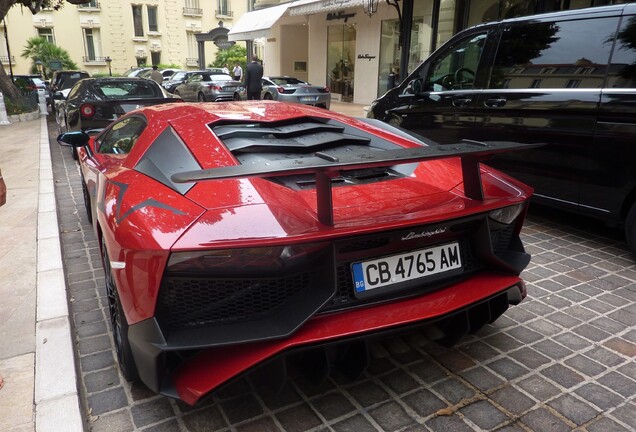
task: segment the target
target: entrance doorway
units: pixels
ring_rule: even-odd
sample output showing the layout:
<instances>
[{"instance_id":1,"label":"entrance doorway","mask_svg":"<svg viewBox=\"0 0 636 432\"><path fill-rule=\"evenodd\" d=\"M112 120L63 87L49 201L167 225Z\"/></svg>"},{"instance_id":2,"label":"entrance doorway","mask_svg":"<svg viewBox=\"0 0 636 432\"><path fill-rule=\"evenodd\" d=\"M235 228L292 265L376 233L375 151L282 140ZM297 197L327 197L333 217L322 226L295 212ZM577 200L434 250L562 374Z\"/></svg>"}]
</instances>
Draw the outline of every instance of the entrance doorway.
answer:
<instances>
[{"instance_id":1,"label":"entrance doorway","mask_svg":"<svg viewBox=\"0 0 636 432\"><path fill-rule=\"evenodd\" d=\"M354 71L356 47L356 30L355 25L350 24L328 26L327 53L327 82L333 95L339 95L342 101L347 102L352 102L354 94Z\"/></svg>"}]
</instances>

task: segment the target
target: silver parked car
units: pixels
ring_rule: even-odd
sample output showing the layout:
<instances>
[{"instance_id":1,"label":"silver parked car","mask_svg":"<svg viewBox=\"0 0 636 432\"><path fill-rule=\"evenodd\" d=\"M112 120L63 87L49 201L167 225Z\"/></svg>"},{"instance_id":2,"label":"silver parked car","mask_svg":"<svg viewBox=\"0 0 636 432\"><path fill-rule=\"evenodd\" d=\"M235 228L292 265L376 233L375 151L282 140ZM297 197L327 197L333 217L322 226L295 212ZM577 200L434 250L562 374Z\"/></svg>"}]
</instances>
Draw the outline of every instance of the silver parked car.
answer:
<instances>
[{"instance_id":1,"label":"silver parked car","mask_svg":"<svg viewBox=\"0 0 636 432\"><path fill-rule=\"evenodd\" d=\"M298 103L330 109L331 95L329 88L310 84L293 77L285 76L273 76L269 77L263 77L262 82L262 99Z\"/></svg>"},{"instance_id":2,"label":"silver parked car","mask_svg":"<svg viewBox=\"0 0 636 432\"><path fill-rule=\"evenodd\" d=\"M243 91L242 83L225 74L213 72L204 71L192 75L186 81L175 88L174 94L179 96L186 101L198 101L202 102L209 101L221 101L242 100L240 95Z\"/></svg>"}]
</instances>

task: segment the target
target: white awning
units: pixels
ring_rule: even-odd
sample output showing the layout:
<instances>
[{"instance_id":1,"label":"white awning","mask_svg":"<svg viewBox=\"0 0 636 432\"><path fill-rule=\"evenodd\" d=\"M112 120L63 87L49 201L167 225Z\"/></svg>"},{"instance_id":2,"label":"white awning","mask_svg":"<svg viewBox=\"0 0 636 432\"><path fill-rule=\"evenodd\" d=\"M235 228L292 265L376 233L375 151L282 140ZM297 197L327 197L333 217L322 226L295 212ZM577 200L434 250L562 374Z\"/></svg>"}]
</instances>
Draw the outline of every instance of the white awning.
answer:
<instances>
[{"instance_id":1,"label":"white awning","mask_svg":"<svg viewBox=\"0 0 636 432\"><path fill-rule=\"evenodd\" d=\"M228 33L228 40L233 41L237 41L252 40L269 36L271 27L278 21L287 10L292 3L288 3L248 12L242 15Z\"/></svg>"},{"instance_id":2,"label":"white awning","mask_svg":"<svg viewBox=\"0 0 636 432\"><path fill-rule=\"evenodd\" d=\"M327 12L346 9L347 8L362 6L364 0L299 0L292 3L289 9L291 16L300 15L304 15L323 12Z\"/></svg>"}]
</instances>

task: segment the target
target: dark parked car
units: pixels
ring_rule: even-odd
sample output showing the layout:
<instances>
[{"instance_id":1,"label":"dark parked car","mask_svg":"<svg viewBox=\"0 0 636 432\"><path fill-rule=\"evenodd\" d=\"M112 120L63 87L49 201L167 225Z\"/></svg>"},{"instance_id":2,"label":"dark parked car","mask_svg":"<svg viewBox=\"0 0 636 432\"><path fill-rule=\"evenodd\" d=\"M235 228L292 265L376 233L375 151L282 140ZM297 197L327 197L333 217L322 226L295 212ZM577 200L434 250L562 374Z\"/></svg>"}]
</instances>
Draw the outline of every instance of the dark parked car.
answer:
<instances>
[{"instance_id":1,"label":"dark parked car","mask_svg":"<svg viewBox=\"0 0 636 432\"><path fill-rule=\"evenodd\" d=\"M205 71L193 74L184 82L175 88L174 94L180 96L186 101L198 101L202 102L209 101L224 101L241 100L241 94L243 91L243 84L226 74Z\"/></svg>"},{"instance_id":2,"label":"dark parked car","mask_svg":"<svg viewBox=\"0 0 636 432\"><path fill-rule=\"evenodd\" d=\"M188 71L182 70L176 72L167 80L162 83L163 88L168 92L173 93L177 86L184 82L190 77L198 73L202 73L207 72L202 70L192 71Z\"/></svg>"},{"instance_id":3,"label":"dark parked car","mask_svg":"<svg viewBox=\"0 0 636 432\"><path fill-rule=\"evenodd\" d=\"M59 101L59 96L57 99L54 97L57 92L61 92L64 98L67 96L71 88L81 79L90 77L89 73L83 71L73 70L60 70L58 71L54 71L50 83L50 100L53 113L55 114L57 110L57 105L56 100Z\"/></svg>"},{"instance_id":4,"label":"dark parked car","mask_svg":"<svg viewBox=\"0 0 636 432\"><path fill-rule=\"evenodd\" d=\"M38 96L43 95L48 103L50 95L49 94L50 90L49 81L44 81L40 75L13 75L14 83L19 90L23 93L29 93L37 90Z\"/></svg>"},{"instance_id":5,"label":"dark parked car","mask_svg":"<svg viewBox=\"0 0 636 432\"><path fill-rule=\"evenodd\" d=\"M65 100L59 93L56 97L62 100L57 118L60 131L78 131L101 130L115 120L128 112L145 106L180 101L182 100L173 96L164 91L158 84L153 81L140 78L118 77L103 77L101 78L87 78L79 81L73 86Z\"/></svg>"},{"instance_id":6,"label":"dark parked car","mask_svg":"<svg viewBox=\"0 0 636 432\"><path fill-rule=\"evenodd\" d=\"M120 370L127 380L140 379L148 388L193 405L222 385L265 364L268 386L283 388L288 359L297 360L295 369L317 383L325 379L332 366L340 366L347 376L357 377L369 362L368 340L384 332L411 331L415 326L428 328L427 334L447 345L495 320L527 295L520 273L530 263L520 238L531 188L478 162L490 154L522 147L511 143L459 143L450 149L425 142L381 122L355 119L314 107L268 101L248 103L187 103L145 107L123 116L94 138L80 131L60 135L59 144L78 147L86 209L98 239L105 273L105 295Z\"/></svg>"},{"instance_id":7,"label":"dark parked car","mask_svg":"<svg viewBox=\"0 0 636 432\"><path fill-rule=\"evenodd\" d=\"M262 78L262 84L263 88L262 93L262 99L267 100L277 100L283 102L299 103L329 109L331 101L331 94L329 88L321 86L316 86L300 80L296 78L287 76L271 76Z\"/></svg>"},{"instance_id":8,"label":"dark parked car","mask_svg":"<svg viewBox=\"0 0 636 432\"><path fill-rule=\"evenodd\" d=\"M535 187L536 202L596 217L612 225L624 226L629 247L636 252L636 26L636 3L617 6L583 9L512 19L480 25L457 34L429 57L401 84L374 102L369 112L369 116L418 133L441 143L452 143L464 139L487 141L509 140L527 143L548 143L543 147L524 152L499 156L488 163Z\"/></svg>"}]
</instances>

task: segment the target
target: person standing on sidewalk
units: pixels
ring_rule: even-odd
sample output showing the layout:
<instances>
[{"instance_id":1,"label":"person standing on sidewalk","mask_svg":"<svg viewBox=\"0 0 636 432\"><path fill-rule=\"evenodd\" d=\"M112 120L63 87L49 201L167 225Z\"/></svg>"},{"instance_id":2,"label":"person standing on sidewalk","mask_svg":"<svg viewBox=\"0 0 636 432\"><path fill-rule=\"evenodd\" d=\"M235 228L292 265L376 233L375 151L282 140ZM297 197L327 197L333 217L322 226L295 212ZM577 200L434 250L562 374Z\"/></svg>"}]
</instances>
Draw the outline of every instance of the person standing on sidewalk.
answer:
<instances>
[{"instance_id":1,"label":"person standing on sidewalk","mask_svg":"<svg viewBox=\"0 0 636 432\"><path fill-rule=\"evenodd\" d=\"M3 206L6 202L6 192L7 192L5 183L0 169L0 206Z\"/></svg>"},{"instance_id":2,"label":"person standing on sidewalk","mask_svg":"<svg viewBox=\"0 0 636 432\"><path fill-rule=\"evenodd\" d=\"M163 81L163 75L158 70L158 66L156 65L152 65L151 79L154 81L158 84L161 85Z\"/></svg>"},{"instance_id":3,"label":"person standing on sidewalk","mask_svg":"<svg viewBox=\"0 0 636 432\"><path fill-rule=\"evenodd\" d=\"M247 96L247 100L260 100L261 98L262 85L263 69L262 65L258 61L258 57L253 54L251 63L247 65L245 73L245 85Z\"/></svg>"},{"instance_id":4,"label":"person standing on sidewalk","mask_svg":"<svg viewBox=\"0 0 636 432\"><path fill-rule=\"evenodd\" d=\"M233 69L233 76L236 81L240 81L242 80L243 70L238 61L237 63L236 61L235 66Z\"/></svg>"}]
</instances>

